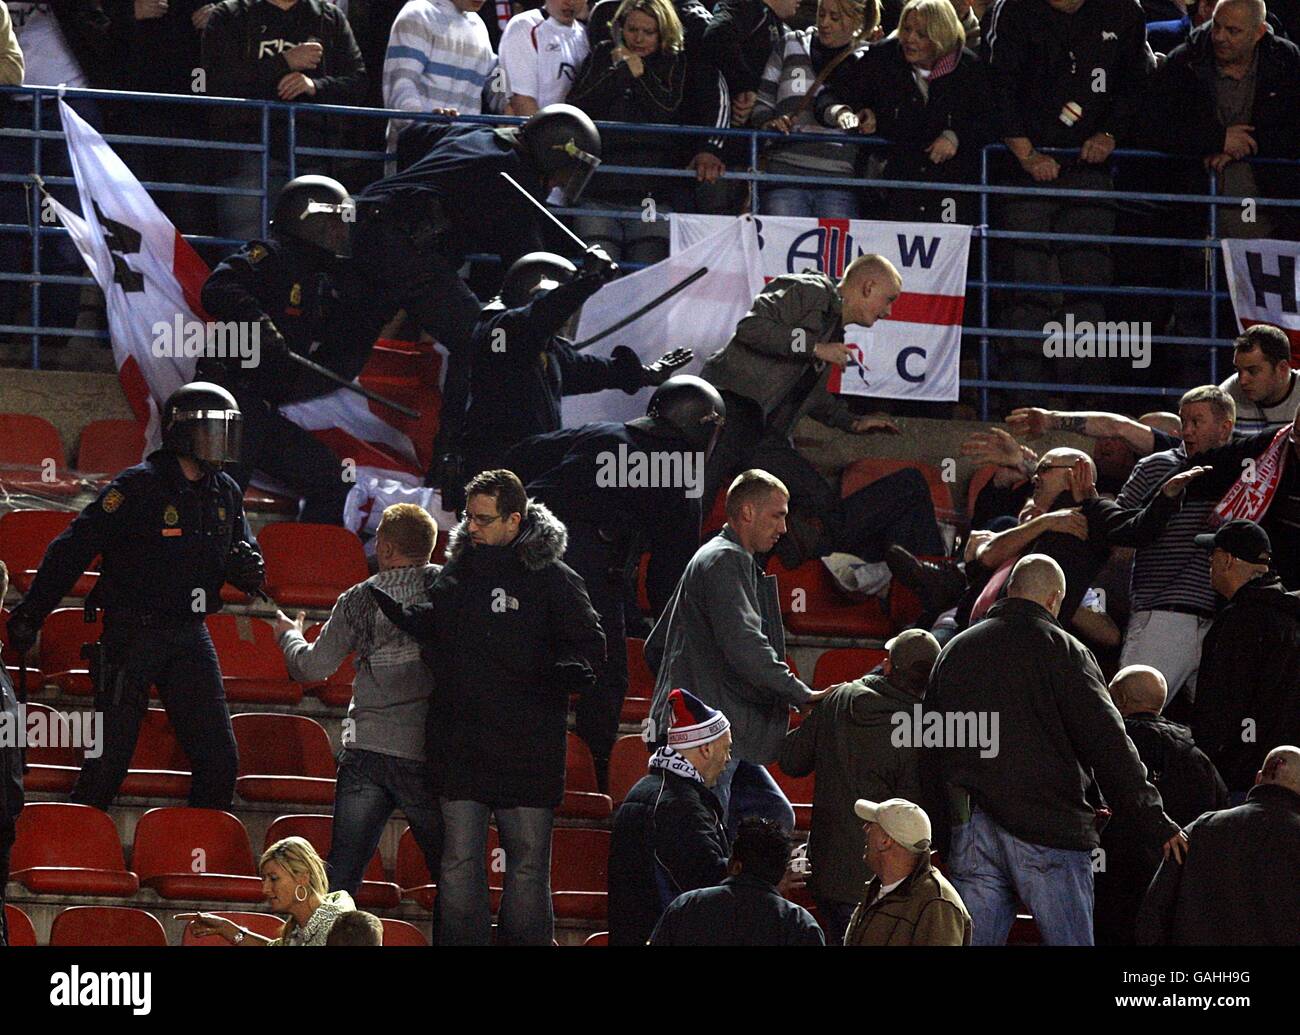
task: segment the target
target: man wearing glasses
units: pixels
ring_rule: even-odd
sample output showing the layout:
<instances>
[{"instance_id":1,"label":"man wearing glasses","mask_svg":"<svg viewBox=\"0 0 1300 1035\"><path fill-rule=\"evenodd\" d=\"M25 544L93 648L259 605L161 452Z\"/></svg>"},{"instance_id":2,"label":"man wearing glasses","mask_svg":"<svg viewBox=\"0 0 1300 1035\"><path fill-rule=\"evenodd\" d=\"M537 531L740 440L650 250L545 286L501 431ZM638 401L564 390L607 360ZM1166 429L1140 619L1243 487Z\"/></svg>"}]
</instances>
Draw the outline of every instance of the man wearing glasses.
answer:
<instances>
[{"instance_id":1,"label":"man wearing glasses","mask_svg":"<svg viewBox=\"0 0 1300 1035\"><path fill-rule=\"evenodd\" d=\"M428 750L444 826L444 845L439 878L438 945L490 944L491 914L486 860L489 819L494 815L506 861L497 944L550 945L554 930L550 885L550 850L554 811L564 798L568 695L589 688L605 654L605 640L582 579L563 562L568 532L543 504L528 499L519 478L509 470L491 470L478 475L466 486L467 508L448 540L447 562L430 589L430 602L404 607L386 593L370 587L386 616L423 645L437 683L429 711Z\"/></svg>"}]
</instances>

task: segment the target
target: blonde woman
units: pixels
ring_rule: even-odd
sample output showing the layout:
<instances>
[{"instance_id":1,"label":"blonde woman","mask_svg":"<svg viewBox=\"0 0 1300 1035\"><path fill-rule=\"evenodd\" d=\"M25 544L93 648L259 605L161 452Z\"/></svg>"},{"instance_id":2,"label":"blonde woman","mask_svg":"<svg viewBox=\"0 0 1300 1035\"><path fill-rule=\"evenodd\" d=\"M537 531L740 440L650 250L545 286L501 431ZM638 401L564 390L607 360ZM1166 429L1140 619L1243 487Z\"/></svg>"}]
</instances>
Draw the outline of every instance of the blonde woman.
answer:
<instances>
[{"instance_id":1,"label":"blonde woman","mask_svg":"<svg viewBox=\"0 0 1300 1035\"><path fill-rule=\"evenodd\" d=\"M991 98L985 67L974 52L965 47L966 34L950 0L909 0L901 11L898 32L868 50L851 73L836 79L836 97L823 99L823 116L846 126L856 118L859 132L879 134L893 144L884 154L884 177L897 180L927 180L939 183L977 182L980 148L992 139ZM887 193L885 216L889 219L947 221L969 222L977 208L974 193L893 189ZM956 213L944 209L947 198L955 200Z\"/></svg>"},{"instance_id":2,"label":"blonde woman","mask_svg":"<svg viewBox=\"0 0 1300 1035\"><path fill-rule=\"evenodd\" d=\"M270 911L289 915L279 938L271 939L259 935L215 914L199 913L178 914L177 919L188 919L191 933L199 937L217 934L234 945L324 946L334 922L339 916L356 908L351 896L342 891L329 892L324 863L309 842L299 837L287 837L270 846L261 857L259 869L263 882L263 892Z\"/></svg>"},{"instance_id":3,"label":"blonde woman","mask_svg":"<svg viewBox=\"0 0 1300 1035\"><path fill-rule=\"evenodd\" d=\"M610 24L610 38L596 45L579 71L566 100L599 122L682 124L687 69L684 51L684 29L670 0L622 0ZM676 201L681 181L651 176L602 174L597 172L586 195L585 207L628 211L629 218L586 216L574 218L574 229L591 244L603 247L614 260L651 264L666 257L668 250L668 223L644 220L645 198L653 199L656 213L667 213ZM674 168L687 167L687 151L704 143L676 136L623 133L611 130L602 133L602 161L605 165Z\"/></svg>"},{"instance_id":4,"label":"blonde woman","mask_svg":"<svg viewBox=\"0 0 1300 1035\"><path fill-rule=\"evenodd\" d=\"M850 66L880 34L880 1L874 0L818 0L816 25L799 31L784 29L782 39L772 52L761 79L750 123L766 130L784 133L840 133L843 128L818 124L815 111L817 96L839 69ZM760 187L760 209L763 214L831 218L855 218L858 214L859 202L857 190L823 185L804 187L792 183ZM799 141L771 143L766 153L765 171L773 174L853 177L858 157L856 147L841 142Z\"/></svg>"}]
</instances>

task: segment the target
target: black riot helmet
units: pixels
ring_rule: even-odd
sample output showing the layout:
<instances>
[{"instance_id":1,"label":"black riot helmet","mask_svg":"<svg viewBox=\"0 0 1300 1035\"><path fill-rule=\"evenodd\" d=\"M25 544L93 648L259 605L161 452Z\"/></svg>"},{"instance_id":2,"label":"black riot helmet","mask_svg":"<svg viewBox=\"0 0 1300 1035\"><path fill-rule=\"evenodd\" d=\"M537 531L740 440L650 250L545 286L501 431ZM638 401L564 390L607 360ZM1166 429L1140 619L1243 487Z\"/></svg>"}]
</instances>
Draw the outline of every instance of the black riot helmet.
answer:
<instances>
[{"instance_id":1,"label":"black riot helmet","mask_svg":"<svg viewBox=\"0 0 1300 1035\"><path fill-rule=\"evenodd\" d=\"M189 382L173 392L166 401L162 412L163 448L177 454L190 457L210 468L219 469L223 463L237 463L240 458L242 419L237 402L225 388L209 382Z\"/></svg>"},{"instance_id":2,"label":"black riot helmet","mask_svg":"<svg viewBox=\"0 0 1300 1035\"><path fill-rule=\"evenodd\" d=\"M318 248L337 258L345 258L350 256L350 227L354 220L354 203L341 183L329 177L318 175L298 176L286 184L277 198L270 226L272 237L279 241L296 240Z\"/></svg>"},{"instance_id":3,"label":"black riot helmet","mask_svg":"<svg viewBox=\"0 0 1300 1035\"><path fill-rule=\"evenodd\" d=\"M535 292L554 288L571 280L577 274L577 268L572 262L557 254L546 252L532 252L523 256L512 264L504 277L500 294L506 307L513 308L527 305Z\"/></svg>"},{"instance_id":4,"label":"black riot helmet","mask_svg":"<svg viewBox=\"0 0 1300 1035\"><path fill-rule=\"evenodd\" d=\"M647 416L628 422L628 426L669 437L683 438L695 449L710 452L725 418L726 409L724 401L714 386L696 375L675 375L656 388L647 407Z\"/></svg>"},{"instance_id":5,"label":"black riot helmet","mask_svg":"<svg viewBox=\"0 0 1300 1035\"><path fill-rule=\"evenodd\" d=\"M601 148L600 134L592 120L579 108L566 104L550 104L534 114L519 130L519 137L533 164L547 181L555 173L568 173L567 180L562 184L564 205L575 205L600 162Z\"/></svg>"}]
</instances>

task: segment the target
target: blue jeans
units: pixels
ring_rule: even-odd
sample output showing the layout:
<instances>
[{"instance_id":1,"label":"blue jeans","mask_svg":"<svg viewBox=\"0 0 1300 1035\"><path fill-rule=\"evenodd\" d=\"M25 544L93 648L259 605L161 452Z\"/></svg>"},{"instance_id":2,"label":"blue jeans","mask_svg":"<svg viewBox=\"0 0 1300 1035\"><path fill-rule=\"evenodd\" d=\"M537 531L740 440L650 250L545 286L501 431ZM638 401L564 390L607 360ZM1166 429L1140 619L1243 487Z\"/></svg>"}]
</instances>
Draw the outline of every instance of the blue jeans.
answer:
<instances>
[{"instance_id":1,"label":"blue jeans","mask_svg":"<svg viewBox=\"0 0 1300 1035\"><path fill-rule=\"evenodd\" d=\"M443 945L489 945L491 941L491 915L487 865L488 818L494 814L505 858L505 874L499 917L498 944L523 945L551 945L554 929L550 882L550 853L554 814L552 809L523 807L500 810L476 801L440 799L444 830L444 844L439 884L438 944Z\"/></svg>"},{"instance_id":2,"label":"blue jeans","mask_svg":"<svg viewBox=\"0 0 1300 1035\"><path fill-rule=\"evenodd\" d=\"M343 890L355 897L367 865L377 849L385 826L395 809L400 808L405 815L431 875L438 873L441 859L442 819L424 763L351 747L339 756L330 853L327 867L331 890Z\"/></svg>"},{"instance_id":3,"label":"blue jeans","mask_svg":"<svg viewBox=\"0 0 1300 1035\"><path fill-rule=\"evenodd\" d=\"M858 217L859 209L858 197L854 189L830 188L773 187L760 191L760 210L763 215L854 219Z\"/></svg>"},{"instance_id":4,"label":"blue jeans","mask_svg":"<svg viewBox=\"0 0 1300 1035\"><path fill-rule=\"evenodd\" d=\"M977 807L967 824L953 826L949 877L972 917L973 945L1005 945L1016 915L1017 898L1024 902L1034 917L1044 945L1094 945L1093 916L1093 876L1091 855L1088 851L1051 848L1026 842L1008 833Z\"/></svg>"},{"instance_id":5,"label":"blue jeans","mask_svg":"<svg viewBox=\"0 0 1300 1035\"><path fill-rule=\"evenodd\" d=\"M732 757L712 789L722 808L729 838L734 841L740 820L746 816L754 815L773 820L789 833L795 829L795 816L793 807L765 767Z\"/></svg>"}]
</instances>

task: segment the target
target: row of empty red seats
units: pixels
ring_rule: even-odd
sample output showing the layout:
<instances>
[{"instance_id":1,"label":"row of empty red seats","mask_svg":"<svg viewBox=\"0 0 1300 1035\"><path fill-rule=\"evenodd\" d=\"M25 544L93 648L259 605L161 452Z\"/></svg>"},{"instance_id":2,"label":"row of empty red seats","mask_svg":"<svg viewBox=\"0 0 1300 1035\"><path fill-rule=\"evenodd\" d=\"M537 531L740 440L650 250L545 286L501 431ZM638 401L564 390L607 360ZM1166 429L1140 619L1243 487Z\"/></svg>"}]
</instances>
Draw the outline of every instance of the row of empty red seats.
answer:
<instances>
[{"instance_id":1,"label":"row of empty red seats","mask_svg":"<svg viewBox=\"0 0 1300 1035\"><path fill-rule=\"evenodd\" d=\"M249 802L294 803L327 806L333 804L335 785L335 756L325 728L309 717L276 713L235 713L231 719L240 755L236 791L240 798ZM163 709L148 709L121 794L145 797L188 797L191 776L189 764ZM608 818L613 810L610 797L599 792L592 755L585 742L571 732L567 737L566 791L559 815L566 818L598 820ZM72 788L81 764L80 752L63 738L61 746L34 746L28 749L25 785L28 790L64 794ZM29 703L27 716L42 715L46 729L62 722L67 729L67 717L46 704Z\"/></svg>"},{"instance_id":2,"label":"row of empty red seats","mask_svg":"<svg viewBox=\"0 0 1300 1035\"><path fill-rule=\"evenodd\" d=\"M168 943L163 926L154 914L137 908L113 906L73 906L61 911L54 920L48 945L63 947L166 947ZM222 911L217 914L261 935L272 938L278 937L284 922L280 917L264 913L232 911ZM34 927L29 917L17 906L5 905L10 947L34 946L38 944ZM384 946L427 946L428 942L418 928L408 922L386 918L381 920L384 929L383 942ZM217 935L195 936L187 923L180 942L181 946L230 946L229 942Z\"/></svg>"},{"instance_id":3,"label":"row of empty red seats","mask_svg":"<svg viewBox=\"0 0 1300 1035\"><path fill-rule=\"evenodd\" d=\"M264 526L257 537L266 565L266 593L281 606L330 609L342 591L366 579L370 573L361 542L353 532L338 526L283 521ZM11 510L0 516L0 558L8 567L12 584L23 593L28 589L50 542L65 530L77 514L72 510ZM97 577L94 571L87 571L70 590L72 596L86 596ZM247 598L232 587L226 587L222 597L229 602L244 602Z\"/></svg>"},{"instance_id":4,"label":"row of empty red seats","mask_svg":"<svg viewBox=\"0 0 1300 1035\"><path fill-rule=\"evenodd\" d=\"M137 823L130 870L115 825L105 812L83 805L38 802L29 804L19 817L11 862L11 879L35 894L129 898L145 887L166 899L253 903L264 899L249 836L237 816L217 810L166 807L147 810ZM604 918L610 831L604 829L555 827L552 843L552 883L556 913L560 918L594 920ZM362 907L387 908L407 898L431 908L437 888L408 827L400 842L394 883L387 880L378 853L370 861L357 899ZM265 845L289 835L305 836L323 856L328 856L331 818L321 814L280 817L268 830ZM491 886L499 893L504 864L494 829L489 838L487 862Z\"/></svg>"}]
</instances>

